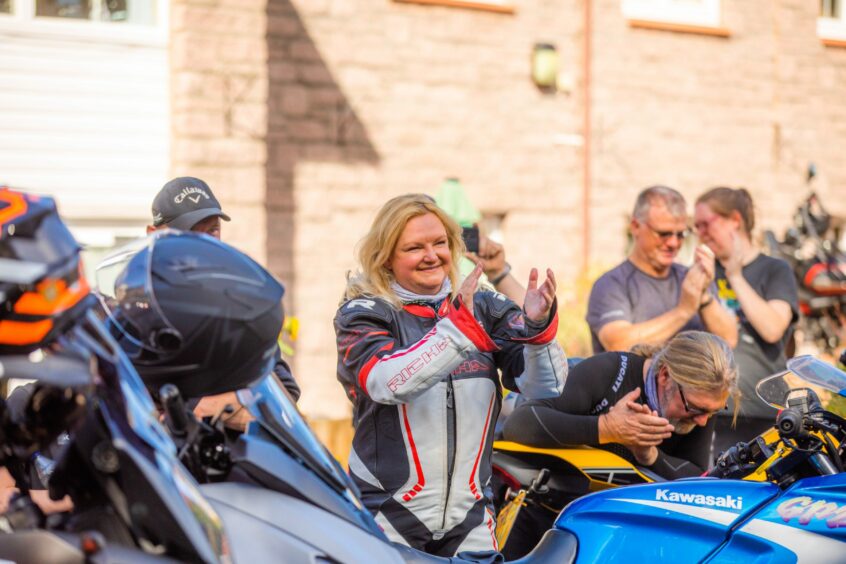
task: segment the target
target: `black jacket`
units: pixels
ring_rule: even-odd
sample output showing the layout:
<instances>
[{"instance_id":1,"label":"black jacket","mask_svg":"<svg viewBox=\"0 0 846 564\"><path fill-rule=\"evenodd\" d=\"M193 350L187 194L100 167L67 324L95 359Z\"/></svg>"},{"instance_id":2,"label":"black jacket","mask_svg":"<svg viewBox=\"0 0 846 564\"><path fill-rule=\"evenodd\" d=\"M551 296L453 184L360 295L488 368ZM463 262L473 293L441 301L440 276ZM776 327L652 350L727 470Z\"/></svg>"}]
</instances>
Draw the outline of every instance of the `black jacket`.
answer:
<instances>
[{"instance_id":1,"label":"black jacket","mask_svg":"<svg viewBox=\"0 0 846 564\"><path fill-rule=\"evenodd\" d=\"M625 446L614 443L599 445L598 417L605 413L624 396L640 386L641 390L640 402L645 404L643 369L645 358L631 353L607 352L596 355L577 364L570 373L563 394L558 398L530 401L520 404L508 418L504 428L504 437L508 440L541 448L559 448L566 445L589 445L609 450L636 464L633 454ZM704 427L696 427L686 435L674 434L660 444L658 459L649 469L668 479L701 475L707 469L713 425L713 419Z\"/></svg>"}]
</instances>

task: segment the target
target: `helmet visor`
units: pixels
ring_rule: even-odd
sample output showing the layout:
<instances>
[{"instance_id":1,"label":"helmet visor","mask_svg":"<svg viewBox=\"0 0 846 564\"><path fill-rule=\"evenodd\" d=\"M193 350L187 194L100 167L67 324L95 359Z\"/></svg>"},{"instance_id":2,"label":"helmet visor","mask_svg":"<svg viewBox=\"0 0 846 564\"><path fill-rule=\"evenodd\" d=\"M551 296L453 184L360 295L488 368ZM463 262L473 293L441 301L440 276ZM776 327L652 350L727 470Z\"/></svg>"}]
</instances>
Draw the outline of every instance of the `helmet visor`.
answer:
<instances>
[{"instance_id":1,"label":"helmet visor","mask_svg":"<svg viewBox=\"0 0 846 564\"><path fill-rule=\"evenodd\" d=\"M37 221L22 222L18 225L12 224L6 226L9 236L4 238L6 247L0 253L0 279L13 284L28 285L36 283L55 268L78 256L79 246L65 225L55 213L47 213Z\"/></svg>"},{"instance_id":2,"label":"helmet visor","mask_svg":"<svg viewBox=\"0 0 846 564\"><path fill-rule=\"evenodd\" d=\"M124 340L124 349L132 358L138 358L146 351L165 356L176 351L182 342L182 335L169 320L158 303L154 293L151 267L157 241L173 232L166 230L156 232L143 239L134 241L112 253L96 267L97 292L102 304L108 315L115 336Z\"/></svg>"}]
</instances>

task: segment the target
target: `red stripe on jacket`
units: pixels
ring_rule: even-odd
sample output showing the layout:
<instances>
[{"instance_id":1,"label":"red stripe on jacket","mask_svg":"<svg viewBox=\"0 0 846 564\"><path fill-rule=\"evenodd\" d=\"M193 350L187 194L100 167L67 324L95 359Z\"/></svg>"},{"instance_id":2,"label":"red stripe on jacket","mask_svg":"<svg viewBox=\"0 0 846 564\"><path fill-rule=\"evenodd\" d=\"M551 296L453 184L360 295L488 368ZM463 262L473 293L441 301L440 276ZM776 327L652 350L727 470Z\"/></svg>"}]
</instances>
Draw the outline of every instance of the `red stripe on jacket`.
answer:
<instances>
[{"instance_id":1,"label":"red stripe on jacket","mask_svg":"<svg viewBox=\"0 0 846 564\"><path fill-rule=\"evenodd\" d=\"M478 490L475 479L476 473L480 459L485 443L491 416L492 407L494 402L495 394L492 394L486 417L486 422L482 434L479 447L470 476L469 481L470 489L476 500L482 499Z\"/></svg>"},{"instance_id":2,"label":"red stripe on jacket","mask_svg":"<svg viewBox=\"0 0 846 564\"><path fill-rule=\"evenodd\" d=\"M415 466L417 477L417 483L407 492L403 496L403 500L407 502L409 501L421 491L425 485L425 479L411 430L407 415L407 406L403 404L401 407L404 423Z\"/></svg>"},{"instance_id":3,"label":"red stripe on jacket","mask_svg":"<svg viewBox=\"0 0 846 564\"><path fill-rule=\"evenodd\" d=\"M514 338L513 341L528 344L546 344L554 340L557 334L558 326L558 313L556 311L548 326L542 332L535 336L530 338Z\"/></svg>"},{"instance_id":4,"label":"red stripe on jacket","mask_svg":"<svg viewBox=\"0 0 846 564\"><path fill-rule=\"evenodd\" d=\"M462 298L459 297L457 306L450 309L446 317L469 339L470 339L480 352L495 352L500 349L494 342L472 314L467 308Z\"/></svg>"},{"instance_id":5,"label":"red stripe on jacket","mask_svg":"<svg viewBox=\"0 0 846 564\"><path fill-rule=\"evenodd\" d=\"M389 342L377 351L377 353L373 355L362 368L359 373L358 380L360 388L367 394L369 395L366 386L368 377L373 367L380 359L377 354L381 352L392 349L394 345L394 342Z\"/></svg>"},{"instance_id":6,"label":"red stripe on jacket","mask_svg":"<svg viewBox=\"0 0 846 564\"><path fill-rule=\"evenodd\" d=\"M369 337L390 334L386 331L372 331L367 333L348 346L346 349L343 361L346 362L351 351L353 347L361 342L365 339Z\"/></svg>"}]
</instances>

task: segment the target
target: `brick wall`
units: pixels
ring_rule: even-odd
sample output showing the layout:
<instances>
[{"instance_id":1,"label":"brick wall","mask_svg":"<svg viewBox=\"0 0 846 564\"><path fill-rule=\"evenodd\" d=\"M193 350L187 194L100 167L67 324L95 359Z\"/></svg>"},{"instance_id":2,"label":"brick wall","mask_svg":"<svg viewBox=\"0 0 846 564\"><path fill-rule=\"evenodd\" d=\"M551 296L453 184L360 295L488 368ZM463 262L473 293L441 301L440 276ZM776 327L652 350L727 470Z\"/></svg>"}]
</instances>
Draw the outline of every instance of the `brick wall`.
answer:
<instances>
[{"instance_id":1,"label":"brick wall","mask_svg":"<svg viewBox=\"0 0 846 564\"><path fill-rule=\"evenodd\" d=\"M577 96L543 95L529 81L529 56L535 41L557 42L565 65L575 68L579 54L572 48L580 23L576 2L521 2L516 15L368 0L341 2L305 0L279 3L279 7L293 12L298 24L280 23L286 29L300 28L304 34L274 40L274 23L270 22L271 43L287 49L297 70L285 73L276 87L271 75L272 106L280 109L279 122L303 128L297 146L284 149L298 155L291 175L296 233L294 248L297 314L302 318L302 337L297 346L297 372L306 389L301 403L308 414L333 418L348 408L335 377L332 320L343 290L345 272L353 267L354 245L367 229L377 209L391 196L411 191L436 193L444 177L458 176L474 202L485 212L507 214L503 227L511 261L522 277L534 263L564 270L566 264L577 263L578 244L571 247L562 242L579 238L580 164L578 148L556 145L556 135L578 133ZM539 240L545 249L538 257Z\"/></svg>"},{"instance_id":2,"label":"brick wall","mask_svg":"<svg viewBox=\"0 0 846 564\"><path fill-rule=\"evenodd\" d=\"M808 161L815 161L823 175L817 187L826 203L846 214L846 162L840 157L846 128L846 49L823 46L816 34L817 3L802 0L722 2L723 25L732 32L728 38L629 27L622 17L618 0L603 0L595 3L593 110L594 139L593 168L595 172L591 203L593 221L592 256L597 259L622 255L625 219L640 188L660 182L679 188L691 202L704 190L715 185L747 186L756 200L760 227L775 227L780 231L807 190L803 181Z\"/></svg>"},{"instance_id":3,"label":"brick wall","mask_svg":"<svg viewBox=\"0 0 846 564\"><path fill-rule=\"evenodd\" d=\"M268 90L267 43L264 38L267 26L267 9L265 0L171 0L171 54L172 174L198 176L207 181L233 221L223 225L223 239L234 244L262 263L268 259L267 175L266 170L268 156L267 137Z\"/></svg>"},{"instance_id":4,"label":"brick wall","mask_svg":"<svg viewBox=\"0 0 846 564\"><path fill-rule=\"evenodd\" d=\"M378 0L173 0L173 170L209 179L234 219L223 236L266 263L288 286L287 308L302 320L293 368L305 391L300 406L314 418L338 418L348 414L348 404L336 380L332 319L343 289L345 272L353 266L353 250L380 205L390 196L413 191L435 193L444 177L458 176L473 200L484 212L505 214L503 229L510 261L521 278L532 265L554 267L564 287L580 274L582 239L582 148L567 141L582 134L583 1L521 0L514 15ZM619 0L593 1L591 108L592 112L591 263L609 265L623 258L626 214L641 187L660 182L680 188L690 199L715 184L746 185L757 199L761 226L782 226L805 191L803 181L806 162L815 161L824 177L817 187L831 207L846 207L846 162L840 157L846 126L846 49L824 47L815 34L816 3L804 0L723 2L723 23L731 32L730 38L631 28L621 16ZM545 41L558 45L563 71L575 84L572 93L542 94L528 80L532 44Z\"/></svg>"}]
</instances>

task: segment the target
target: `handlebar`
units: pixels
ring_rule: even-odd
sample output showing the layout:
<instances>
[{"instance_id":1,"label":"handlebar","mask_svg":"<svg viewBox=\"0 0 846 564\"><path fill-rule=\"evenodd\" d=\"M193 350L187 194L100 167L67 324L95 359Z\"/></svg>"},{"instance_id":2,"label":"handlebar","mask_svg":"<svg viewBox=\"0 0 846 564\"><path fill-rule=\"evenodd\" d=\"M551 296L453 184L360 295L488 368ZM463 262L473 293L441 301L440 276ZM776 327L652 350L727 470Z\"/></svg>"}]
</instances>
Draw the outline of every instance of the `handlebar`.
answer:
<instances>
[{"instance_id":1,"label":"handlebar","mask_svg":"<svg viewBox=\"0 0 846 564\"><path fill-rule=\"evenodd\" d=\"M165 412L165 421L171 434L176 437L185 437L189 429L189 423L184 402L178 389L174 384L166 384L160 388L160 400Z\"/></svg>"},{"instance_id":2,"label":"handlebar","mask_svg":"<svg viewBox=\"0 0 846 564\"><path fill-rule=\"evenodd\" d=\"M714 468L703 474L708 477L727 478L741 478L751 473L772 456L773 452L762 437L757 437L747 443L738 443L721 454L716 461Z\"/></svg>"}]
</instances>

